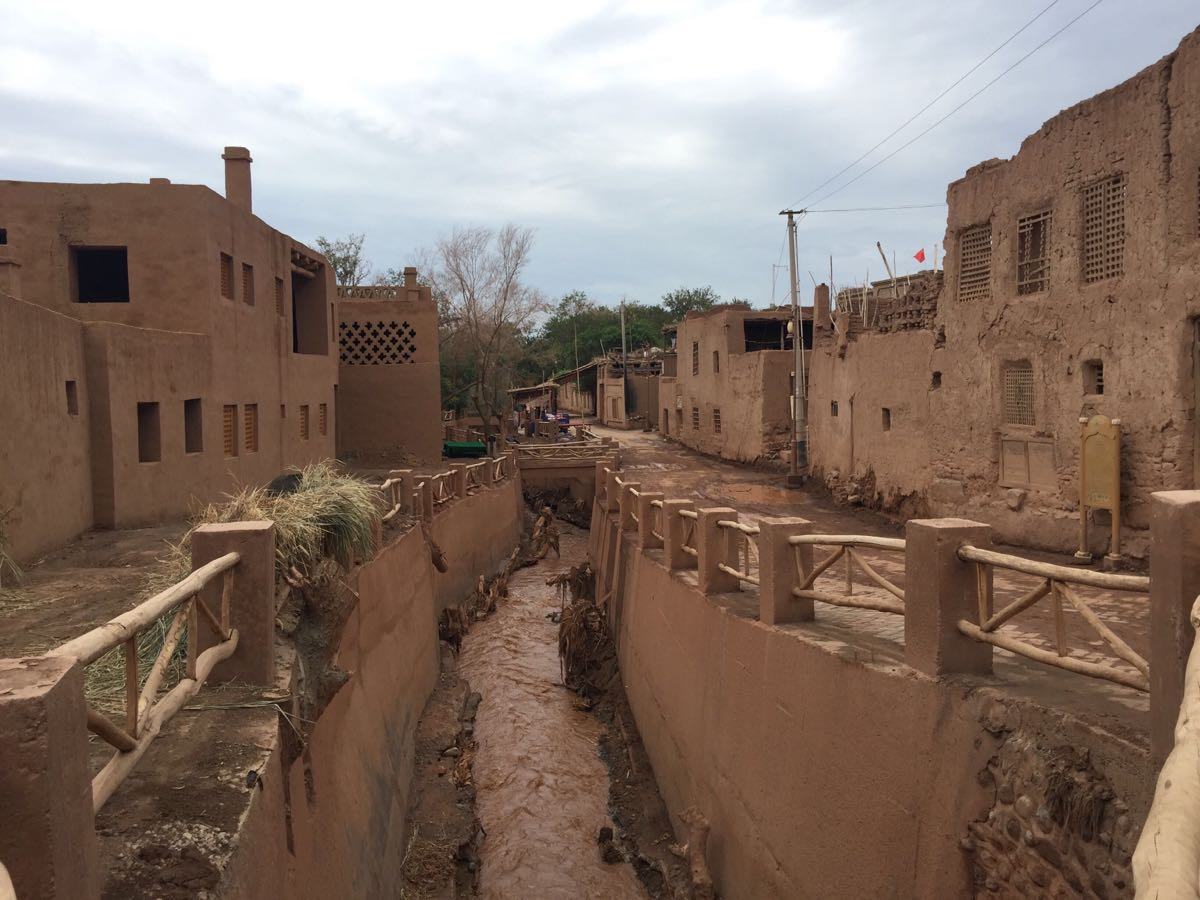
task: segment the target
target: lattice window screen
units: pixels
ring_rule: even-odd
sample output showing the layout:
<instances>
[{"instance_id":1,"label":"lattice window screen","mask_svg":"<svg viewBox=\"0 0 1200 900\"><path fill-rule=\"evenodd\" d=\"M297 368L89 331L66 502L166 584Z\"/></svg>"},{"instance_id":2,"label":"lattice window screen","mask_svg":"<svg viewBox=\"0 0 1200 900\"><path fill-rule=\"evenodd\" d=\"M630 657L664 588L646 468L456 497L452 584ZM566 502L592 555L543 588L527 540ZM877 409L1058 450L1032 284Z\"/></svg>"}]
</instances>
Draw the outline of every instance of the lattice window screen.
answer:
<instances>
[{"instance_id":1,"label":"lattice window screen","mask_svg":"<svg viewBox=\"0 0 1200 900\"><path fill-rule=\"evenodd\" d=\"M391 365L416 362L416 330L408 321L361 321L342 322L339 326L340 363L347 365Z\"/></svg>"},{"instance_id":2,"label":"lattice window screen","mask_svg":"<svg viewBox=\"0 0 1200 900\"><path fill-rule=\"evenodd\" d=\"M959 272L958 297L960 301L986 299L990 298L990 287L992 244L991 222L964 230L959 238Z\"/></svg>"},{"instance_id":3,"label":"lattice window screen","mask_svg":"<svg viewBox=\"0 0 1200 900\"><path fill-rule=\"evenodd\" d=\"M318 418L318 428L319 434L323 436L327 434L328 418L327 404L321 403L319 405Z\"/></svg>"},{"instance_id":4,"label":"lattice window screen","mask_svg":"<svg viewBox=\"0 0 1200 900\"><path fill-rule=\"evenodd\" d=\"M253 266L248 264L242 264L242 297L245 304L250 305L255 305L255 298Z\"/></svg>"},{"instance_id":5,"label":"lattice window screen","mask_svg":"<svg viewBox=\"0 0 1200 900\"><path fill-rule=\"evenodd\" d=\"M223 448L225 457L237 456L236 425L236 419L237 409L236 405L223 405Z\"/></svg>"},{"instance_id":6,"label":"lattice window screen","mask_svg":"<svg viewBox=\"0 0 1200 900\"><path fill-rule=\"evenodd\" d=\"M278 316L284 316L284 281L280 278L274 278L274 289L275 311Z\"/></svg>"},{"instance_id":7,"label":"lattice window screen","mask_svg":"<svg viewBox=\"0 0 1200 900\"><path fill-rule=\"evenodd\" d=\"M699 371L699 346L698 342L692 342L692 375L698 375Z\"/></svg>"},{"instance_id":8,"label":"lattice window screen","mask_svg":"<svg viewBox=\"0 0 1200 900\"><path fill-rule=\"evenodd\" d=\"M244 444L247 452L257 452L259 448L258 423L258 412L256 404L246 404L243 411L244 431Z\"/></svg>"},{"instance_id":9,"label":"lattice window screen","mask_svg":"<svg viewBox=\"0 0 1200 900\"><path fill-rule=\"evenodd\" d=\"M1017 291L1019 295L1031 294L1047 290L1049 285L1049 247L1052 216L1051 211L1047 210L1018 220L1018 248Z\"/></svg>"},{"instance_id":10,"label":"lattice window screen","mask_svg":"<svg viewBox=\"0 0 1200 900\"><path fill-rule=\"evenodd\" d=\"M1031 362L1022 361L1006 365L1002 372L1003 396L1003 420L1005 424L1026 425L1035 425L1033 405L1033 374Z\"/></svg>"},{"instance_id":11,"label":"lattice window screen","mask_svg":"<svg viewBox=\"0 0 1200 900\"><path fill-rule=\"evenodd\" d=\"M309 440L309 405L300 405L300 435L302 440Z\"/></svg>"},{"instance_id":12,"label":"lattice window screen","mask_svg":"<svg viewBox=\"0 0 1200 900\"><path fill-rule=\"evenodd\" d=\"M227 254L220 253L220 286L221 296L228 299L234 299L233 268L233 257Z\"/></svg>"},{"instance_id":13,"label":"lattice window screen","mask_svg":"<svg viewBox=\"0 0 1200 900\"><path fill-rule=\"evenodd\" d=\"M1089 283L1120 275L1123 271L1125 185L1123 175L1116 175L1086 186L1083 199L1084 241L1083 265L1085 281Z\"/></svg>"},{"instance_id":14,"label":"lattice window screen","mask_svg":"<svg viewBox=\"0 0 1200 900\"><path fill-rule=\"evenodd\" d=\"M713 408L713 420L714 432L720 434L722 429L721 416L721 412L719 408Z\"/></svg>"},{"instance_id":15,"label":"lattice window screen","mask_svg":"<svg viewBox=\"0 0 1200 900\"><path fill-rule=\"evenodd\" d=\"M691 419L692 421L692 430L699 430L700 418L698 407L692 407Z\"/></svg>"}]
</instances>

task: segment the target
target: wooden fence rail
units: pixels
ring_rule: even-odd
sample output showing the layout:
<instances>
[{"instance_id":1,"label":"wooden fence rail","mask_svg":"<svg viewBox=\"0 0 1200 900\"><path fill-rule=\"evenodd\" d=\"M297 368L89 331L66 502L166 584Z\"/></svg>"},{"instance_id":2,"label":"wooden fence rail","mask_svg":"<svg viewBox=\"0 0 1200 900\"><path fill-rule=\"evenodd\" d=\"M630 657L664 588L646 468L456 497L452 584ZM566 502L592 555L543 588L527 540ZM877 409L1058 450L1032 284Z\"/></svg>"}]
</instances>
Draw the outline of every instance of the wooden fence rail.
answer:
<instances>
[{"instance_id":1,"label":"wooden fence rail","mask_svg":"<svg viewBox=\"0 0 1200 900\"><path fill-rule=\"evenodd\" d=\"M863 548L905 552L906 540L862 535L808 534L792 536L787 542L794 548L798 584L792 591L793 596L843 607L865 609L900 615L904 614L904 590L878 571L859 550ZM840 559L845 562L844 591L839 593L817 590L815 582ZM855 596L854 591L854 569L856 565L871 581L892 597ZM825 558L808 569L798 548L805 546L820 546L833 548Z\"/></svg>"}]
</instances>

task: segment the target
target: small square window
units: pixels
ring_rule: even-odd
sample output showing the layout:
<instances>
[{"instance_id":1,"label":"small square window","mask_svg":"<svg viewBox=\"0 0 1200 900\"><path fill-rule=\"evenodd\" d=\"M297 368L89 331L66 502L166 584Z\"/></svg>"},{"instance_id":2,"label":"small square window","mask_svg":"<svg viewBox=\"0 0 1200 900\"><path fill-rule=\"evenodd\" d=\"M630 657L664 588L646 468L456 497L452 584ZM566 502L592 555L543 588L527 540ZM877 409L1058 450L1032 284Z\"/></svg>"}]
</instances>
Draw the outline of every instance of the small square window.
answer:
<instances>
[{"instance_id":1,"label":"small square window","mask_svg":"<svg viewBox=\"0 0 1200 900\"><path fill-rule=\"evenodd\" d=\"M831 417L838 417L839 411L838 401L830 401L830 413Z\"/></svg>"},{"instance_id":2,"label":"small square window","mask_svg":"<svg viewBox=\"0 0 1200 900\"><path fill-rule=\"evenodd\" d=\"M81 303L126 303L130 301L127 251L126 247L73 247L72 254L75 301Z\"/></svg>"},{"instance_id":3,"label":"small square window","mask_svg":"<svg viewBox=\"0 0 1200 900\"><path fill-rule=\"evenodd\" d=\"M220 288L221 296L227 299L234 299L234 287L233 258L230 254L220 253Z\"/></svg>"},{"instance_id":4,"label":"small square window","mask_svg":"<svg viewBox=\"0 0 1200 900\"><path fill-rule=\"evenodd\" d=\"M74 380L67 380L65 384L66 402L68 414L72 416L78 416L79 412L77 382Z\"/></svg>"},{"instance_id":5,"label":"small square window","mask_svg":"<svg viewBox=\"0 0 1200 900\"><path fill-rule=\"evenodd\" d=\"M244 303L251 306L255 305L254 274L253 266L246 264L242 264L242 296Z\"/></svg>"},{"instance_id":6,"label":"small square window","mask_svg":"<svg viewBox=\"0 0 1200 900\"><path fill-rule=\"evenodd\" d=\"M138 402L137 407L138 445L138 456L139 462L147 463L161 461L161 451L159 407L158 402Z\"/></svg>"},{"instance_id":7,"label":"small square window","mask_svg":"<svg viewBox=\"0 0 1200 900\"><path fill-rule=\"evenodd\" d=\"M881 408L881 426L883 431L890 431L892 422L890 408Z\"/></svg>"},{"instance_id":8,"label":"small square window","mask_svg":"<svg viewBox=\"0 0 1200 900\"><path fill-rule=\"evenodd\" d=\"M1104 375L1103 362L1099 360L1088 360L1083 365L1083 389L1085 394L1092 395L1104 395Z\"/></svg>"},{"instance_id":9,"label":"small square window","mask_svg":"<svg viewBox=\"0 0 1200 900\"><path fill-rule=\"evenodd\" d=\"M246 404L243 409L244 437L245 450L249 453L257 452L259 448L257 404Z\"/></svg>"},{"instance_id":10,"label":"small square window","mask_svg":"<svg viewBox=\"0 0 1200 900\"><path fill-rule=\"evenodd\" d=\"M942 385L942 373L939 371L933 371L931 379L931 390L939 389Z\"/></svg>"},{"instance_id":11,"label":"small square window","mask_svg":"<svg viewBox=\"0 0 1200 900\"><path fill-rule=\"evenodd\" d=\"M184 400L184 413L185 453L199 453L203 451L203 430L202 403L200 397Z\"/></svg>"}]
</instances>

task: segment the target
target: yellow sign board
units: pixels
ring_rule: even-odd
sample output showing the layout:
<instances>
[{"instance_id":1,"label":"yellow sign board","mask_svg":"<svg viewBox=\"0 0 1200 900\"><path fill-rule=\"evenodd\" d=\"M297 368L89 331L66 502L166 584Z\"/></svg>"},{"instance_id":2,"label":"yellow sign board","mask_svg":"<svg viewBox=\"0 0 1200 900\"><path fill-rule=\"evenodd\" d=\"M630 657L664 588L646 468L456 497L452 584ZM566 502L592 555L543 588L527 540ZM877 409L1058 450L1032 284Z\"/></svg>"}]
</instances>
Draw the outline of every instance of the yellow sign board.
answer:
<instances>
[{"instance_id":1,"label":"yellow sign board","mask_svg":"<svg viewBox=\"0 0 1200 900\"><path fill-rule=\"evenodd\" d=\"M1105 509L1112 511L1112 540L1110 546L1110 555L1119 555L1120 493L1120 420L1113 420L1101 415L1095 415L1088 419L1081 419L1080 489L1081 544L1077 557L1087 556L1087 509Z\"/></svg>"}]
</instances>

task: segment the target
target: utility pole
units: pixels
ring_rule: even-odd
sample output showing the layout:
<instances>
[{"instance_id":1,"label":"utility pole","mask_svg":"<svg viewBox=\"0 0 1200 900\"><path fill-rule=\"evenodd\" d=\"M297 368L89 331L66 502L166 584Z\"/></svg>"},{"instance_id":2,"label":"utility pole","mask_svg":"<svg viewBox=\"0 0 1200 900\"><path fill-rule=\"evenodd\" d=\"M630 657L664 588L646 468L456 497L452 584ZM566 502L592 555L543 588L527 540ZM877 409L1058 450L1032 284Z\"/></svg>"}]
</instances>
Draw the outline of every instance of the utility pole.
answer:
<instances>
[{"instance_id":1,"label":"utility pole","mask_svg":"<svg viewBox=\"0 0 1200 900\"><path fill-rule=\"evenodd\" d=\"M794 362L795 373L793 383L792 450L787 481L789 486L799 486L803 481L802 469L807 467L807 446L806 389L804 367L804 348L802 318L798 295L796 214L803 214L804 210L789 210L780 211L780 215L787 215L787 234L789 250L790 287L792 313Z\"/></svg>"},{"instance_id":2,"label":"utility pole","mask_svg":"<svg viewBox=\"0 0 1200 900\"><path fill-rule=\"evenodd\" d=\"M577 298L573 305L573 312L574 352L576 375L577 401L582 407L581 398L582 398L579 366L578 345L578 335L577 320L579 308L579 302Z\"/></svg>"}]
</instances>

